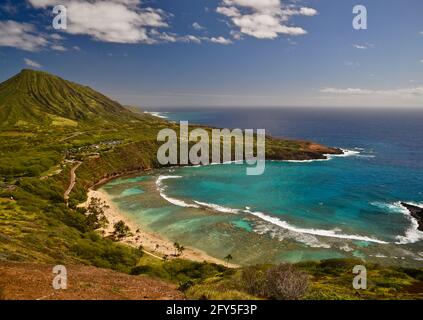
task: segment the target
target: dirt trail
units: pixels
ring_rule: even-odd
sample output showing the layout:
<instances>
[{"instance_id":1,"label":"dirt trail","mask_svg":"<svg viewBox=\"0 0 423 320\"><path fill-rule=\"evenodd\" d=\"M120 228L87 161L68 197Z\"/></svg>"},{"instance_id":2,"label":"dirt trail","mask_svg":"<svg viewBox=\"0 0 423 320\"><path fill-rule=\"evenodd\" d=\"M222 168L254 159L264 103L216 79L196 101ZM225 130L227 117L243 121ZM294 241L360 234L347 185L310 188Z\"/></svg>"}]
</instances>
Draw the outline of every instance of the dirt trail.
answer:
<instances>
[{"instance_id":1,"label":"dirt trail","mask_svg":"<svg viewBox=\"0 0 423 320\"><path fill-rule=\"evenodd\" d=\"M75 166L71 168L70 175L70 183L67 189L64 193L64 200L67 202L69 198L69 195L73 188L76 182L76 176L75 172L77 169L82 163L83 162L77 162L77 164Z\"/></svg>"}]
</instances>

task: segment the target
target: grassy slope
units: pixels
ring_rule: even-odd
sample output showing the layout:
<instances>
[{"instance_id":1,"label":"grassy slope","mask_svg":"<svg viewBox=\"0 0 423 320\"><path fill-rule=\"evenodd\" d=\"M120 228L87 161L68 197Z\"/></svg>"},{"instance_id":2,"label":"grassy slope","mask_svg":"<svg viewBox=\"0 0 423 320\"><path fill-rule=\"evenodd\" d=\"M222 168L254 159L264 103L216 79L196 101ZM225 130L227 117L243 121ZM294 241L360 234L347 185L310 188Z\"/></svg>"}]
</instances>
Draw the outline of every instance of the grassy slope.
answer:
<instances>
[{"instance_id":1,"label":"grassy slope","mask_svg":"<svg viewBox=\"0 0 423 320\"><path fill-rule=\"evenodd\" d=\"M36 125L75 126L79 124L107 122L114 123L117 119L112 115L118 115L118 119L124 119L131 120L134 116L118 103L110 99L88 87L67 81L44 72L28 70L23 70L19 74L0 84L0 126L12 128L15 126L32 128Z\"/></svg>"},{"instance_id":2,"label":"grassy slope","mask_svg":"<svg viewBox=\"0 0 423 320\"><path fill-rule=\"evenodd\" d=\"M88 228L83 214L75 208L75 204L85 199L87 189L103 178L134 170L150 169L158 166L155 155L158 145L156 141L157 132L162 128L176 126L160 119L145 115L133 114L125 110L118 112L122 106L89 89L43 73L26 71L22 74L0 85L0 259L46 263L83 264L129 272L139 263L141 255L139 251L103 238ZM210 270L206 272L197 264L189 262L156 262L144 259L140 262L151 266L142 272L183 284L193 278L192 297L200 297L194 290L208 289L216 293L210 296L223 298L238 297L251 298L240 288L230 288L229 294L225 288L238 276L215 267L205 266ZM275 139L268 137L266 151L267 157L274 159L306 159L323 157L322 153L338 151L308 142ZM77 171L77 183L71 195L70 207L65 206L63 194L69 183L69 172L72 165L64 158L74 158L84 161ZM334 292L337 287L336 281L332 283L321 282L321 277L315 284ZM50 115L65 119L54 122ZM207 278L197 276L200 268ZM76 121L78 126L69 125L69 121ZM181 279L179 274L186 274L185 278ZM118 142L112 145L109 141ZM202 287L204 281L208 285Z\"/></svg>"}]
</instances>

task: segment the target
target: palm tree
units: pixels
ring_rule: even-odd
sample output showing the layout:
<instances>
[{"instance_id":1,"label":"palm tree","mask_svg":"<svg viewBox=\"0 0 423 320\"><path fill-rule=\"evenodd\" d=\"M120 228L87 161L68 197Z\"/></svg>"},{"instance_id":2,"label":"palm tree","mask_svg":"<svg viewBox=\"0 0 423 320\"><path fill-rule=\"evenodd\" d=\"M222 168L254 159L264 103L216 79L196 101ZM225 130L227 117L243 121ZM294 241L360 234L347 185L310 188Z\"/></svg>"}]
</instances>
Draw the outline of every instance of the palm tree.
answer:
<instances>
[{"instance_id":1,"label":"palm tree","mask_svg":"<svg viewBox=\"0 0 423 320\"><path fill-rule=\"evenodd\" d=\"M178 242L174 242L173 247L174 245L175 251L175 256L177 256L178 251L179 253L180 248L180 244Z\"/></svg>"},{"instance_id":2,"label":"palm tree","mask_svg":"<svg viewBox=\"0 0 423 320\"><path fill-rule=\"evenodd\" d=\"M178 255L180 256L185 249L185 247L183 246L179 246L178 251Z\"/></svg>"},{"instance_id":3,"label":"palm tree","mask_svg":"<svg viewBox=\"0 0 423 320\"><path fill-rule=\"evenodd\" d=\"M227 264L227 267L229 265L229 261L233 259L232 255L230 254L229 254L223 258L226 260Z\"/></svg>"}]
</instances>

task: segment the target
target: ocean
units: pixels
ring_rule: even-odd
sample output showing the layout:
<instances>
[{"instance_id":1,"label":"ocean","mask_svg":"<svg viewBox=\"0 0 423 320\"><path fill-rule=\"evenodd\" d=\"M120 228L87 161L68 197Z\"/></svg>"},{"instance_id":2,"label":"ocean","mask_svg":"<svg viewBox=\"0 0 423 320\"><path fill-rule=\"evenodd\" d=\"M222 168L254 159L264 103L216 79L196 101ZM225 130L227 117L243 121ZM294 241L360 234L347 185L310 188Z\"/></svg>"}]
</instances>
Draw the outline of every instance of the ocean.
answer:
<instances>
[{"instance_id":1,"label":"ocean","mask_svg":"<svg viewBox=\"0 0 423 320\"><path fill-rule=\"evenodd\" d=\"M380 263L413 266L423 266L423 232L417 230L417 223L400 204L401 200L423 206L423 110L361 109L323 109L301 108L269 109L209 109L155 110L155 115L174 121L186 120L191 123L204 124L223 128L266 129L266 133L279 137L309 140L344 149L346 155L329 157L327 161L284 162L267 160L265 173L260 176L246 176L244 164L230 164L164 169L144 175L120 178L102 186L123 213L144 227L174 241L200 249L220 259L231 253L235 262L243 265L272 262L296 262L334 258L359 258Z\"/></svg>"}]
</instances>

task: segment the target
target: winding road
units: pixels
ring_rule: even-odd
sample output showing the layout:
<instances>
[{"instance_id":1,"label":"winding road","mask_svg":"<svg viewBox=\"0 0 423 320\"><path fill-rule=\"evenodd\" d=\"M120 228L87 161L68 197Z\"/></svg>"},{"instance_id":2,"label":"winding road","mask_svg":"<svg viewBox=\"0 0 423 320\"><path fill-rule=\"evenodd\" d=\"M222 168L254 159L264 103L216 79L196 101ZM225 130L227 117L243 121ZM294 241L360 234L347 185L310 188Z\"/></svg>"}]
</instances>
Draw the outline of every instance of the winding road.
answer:
<instances>
[{"instance_id":1,"label":"winding road","mask_svg":"<svg viewBox=\"0 0 423 320\"><path fill-rule=\"evenodd\" d=\"M67 189L64 193L64 199L67 203L68 201L70 192L71 192L76 182L76 175L75 173L76 169L83 163L78 161L76 165L75 166L71 168L70 175L70 183Z\"/></svg>"}]
</instances>

